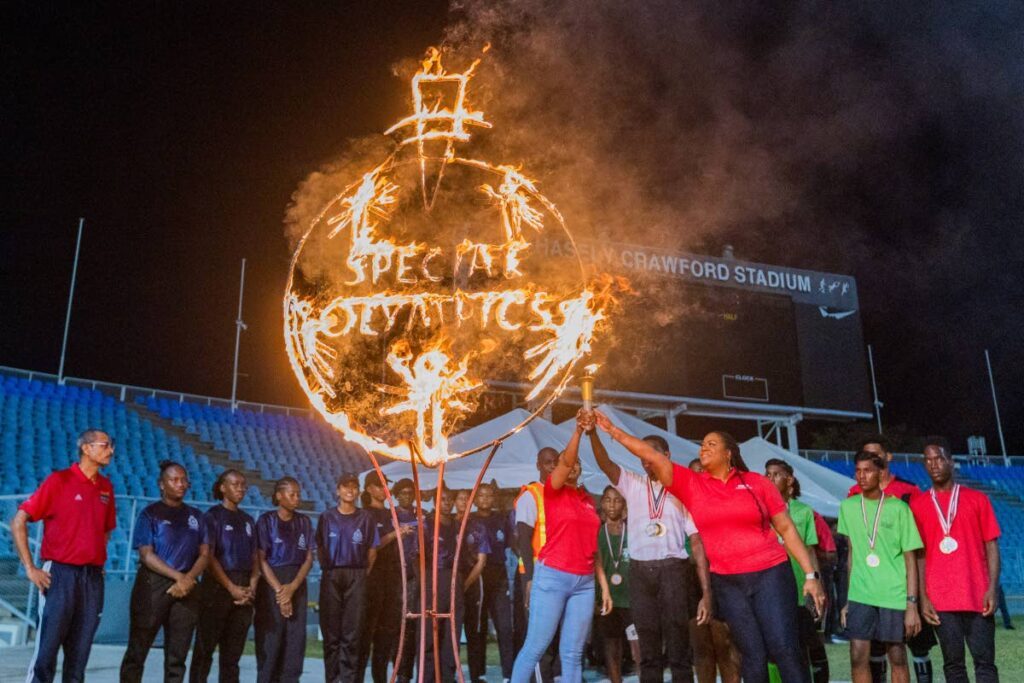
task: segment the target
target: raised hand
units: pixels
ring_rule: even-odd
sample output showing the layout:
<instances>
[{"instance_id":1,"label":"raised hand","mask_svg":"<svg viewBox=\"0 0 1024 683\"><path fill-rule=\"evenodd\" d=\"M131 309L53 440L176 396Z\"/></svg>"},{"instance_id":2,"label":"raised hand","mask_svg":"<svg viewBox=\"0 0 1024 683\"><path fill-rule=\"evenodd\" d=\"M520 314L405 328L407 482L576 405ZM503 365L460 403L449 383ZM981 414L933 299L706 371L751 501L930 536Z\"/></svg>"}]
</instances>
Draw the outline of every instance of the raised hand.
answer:
<instances>
[{"instance_id":1,"label":"raised hand","mask_svg":"<svg viewBox=\"0 0 1024 683\"><path fill-rule=\"evenodd\" d=\"M595 427L594 411L580 408L576 415L577 423L576 428L579 432L584 433L590 432Z\"/></svg>"}]
</instances>

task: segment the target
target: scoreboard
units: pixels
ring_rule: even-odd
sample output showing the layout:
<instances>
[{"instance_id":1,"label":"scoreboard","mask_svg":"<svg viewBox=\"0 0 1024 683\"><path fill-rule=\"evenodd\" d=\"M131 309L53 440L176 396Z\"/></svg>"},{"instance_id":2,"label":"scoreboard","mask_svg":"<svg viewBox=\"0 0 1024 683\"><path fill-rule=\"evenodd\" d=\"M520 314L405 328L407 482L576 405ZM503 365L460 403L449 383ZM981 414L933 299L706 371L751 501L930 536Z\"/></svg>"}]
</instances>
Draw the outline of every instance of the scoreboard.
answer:
<instances>
[{"instance_id":1,"label":"scoreboard","mask_svg":"<svg viewBox=\"0 0 1024 683\"><path fill-rule=\"evenodd\" d=\"M550 239L534 245L551 259L579 257L599 271L627 275L636 294L625 297L606 343L606 364L600 373L602 388L684 397L856 412L871 412L870 385L855 280L850 276L746 262L734 259L692 255L606 241L572 243Z\"/></svg>"}]
</instances>

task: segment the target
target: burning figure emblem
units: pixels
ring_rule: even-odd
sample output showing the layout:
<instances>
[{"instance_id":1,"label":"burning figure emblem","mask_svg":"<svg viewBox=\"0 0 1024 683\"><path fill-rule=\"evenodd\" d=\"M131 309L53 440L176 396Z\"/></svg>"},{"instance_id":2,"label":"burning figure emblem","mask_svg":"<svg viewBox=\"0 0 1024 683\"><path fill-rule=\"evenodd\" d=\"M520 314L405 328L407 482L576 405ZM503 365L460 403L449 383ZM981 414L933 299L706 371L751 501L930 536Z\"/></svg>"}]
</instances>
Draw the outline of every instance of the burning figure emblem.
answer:
<instances>
[{"instance_id":1,"label":"burning figure emblem","mask_svg":"<svg viewBox=\"0 0 1024 683\"><path fill-rule=\"evenodd\" d=\"M557 231L561 239L573 240L559 211L518 167L475 159L456 148L471 146L469 129L492 127L469 103L468 85L479 60L460 73L445 72L439 51L431 49L412 81L413 112L385 133L397 135L392 153L334 197L308 226L293 255L284 302L285 340L292 367L312 406L345 437L373 453L433 466L468 453L449 453L448 437L475 408L486 378L530 383L529 399L539 412L565 388L575 363L587 354L601 320L607 291L587 282L579 259L571 271L531 256L531 241L544 231Z\"/></svg>"}]
</instances>

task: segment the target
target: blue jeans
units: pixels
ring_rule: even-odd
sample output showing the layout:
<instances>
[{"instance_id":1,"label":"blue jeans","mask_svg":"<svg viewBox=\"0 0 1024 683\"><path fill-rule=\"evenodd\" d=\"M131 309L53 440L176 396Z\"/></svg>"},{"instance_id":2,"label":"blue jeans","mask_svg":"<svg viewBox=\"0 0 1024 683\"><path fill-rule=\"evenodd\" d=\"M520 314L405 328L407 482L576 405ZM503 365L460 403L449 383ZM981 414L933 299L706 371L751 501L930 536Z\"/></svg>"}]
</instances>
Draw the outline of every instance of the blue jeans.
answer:
<instances>
[{"instance_id":1,"label":"blue jeans","mask_svg":"<svg viewBox=\"0 0 1024 683\"><path fill-rule=\"evenodd\" d=\"M561 624L559 651L562 669L561 680L567 683L577 683L582 680L582 662L583 650L593 617L595 594L594 574L576 575L548 567L538 562L536 566L530 595L529 618L525 642L514 662L511 683L530 683L534 674L534 670Z\"/></svg>"},{"instance_id":2,"label":"blue jeans","mask_svg":"<svg viewBox=\"0 0 1024 683\"><path fill-rule=\"evenodd\" d=\"M729 626L733 642L740 652L742 680L746 683L767 683L769 679L767 668L769 656L776 664L785 683L810 683L810 671L800 647L798 609L795 578L789 562L785 561L773 567L761 571L728 575L711 573L711 580L720 616Z\"/></svg>"}]
</instances>

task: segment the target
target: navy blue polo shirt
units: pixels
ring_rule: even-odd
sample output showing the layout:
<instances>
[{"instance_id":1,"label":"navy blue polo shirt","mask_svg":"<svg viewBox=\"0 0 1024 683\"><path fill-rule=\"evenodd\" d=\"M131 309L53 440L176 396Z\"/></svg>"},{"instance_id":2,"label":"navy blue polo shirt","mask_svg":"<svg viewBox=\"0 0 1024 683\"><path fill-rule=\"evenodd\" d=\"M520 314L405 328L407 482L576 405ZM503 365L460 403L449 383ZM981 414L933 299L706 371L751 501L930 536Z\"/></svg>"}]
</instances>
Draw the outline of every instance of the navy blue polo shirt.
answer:
<instances>
[{"instance_id":1,"label":"navy blue polo shirt","mask_svg":"<svg viewBox=\"0 0 1024 683\"><path fill-rule=\"evenodd\" d=\"M508 516L493 510L489 516L483 516L478 513L474 513L470 520L475 520L484 528L490 548L487 554L487 566L505 566L506 557L505 550L511 547L512 541L512 528Z\"/></svg>"},{"instance_id":2,"label":"navy blue polo shirt","mask_svg":"<svg viewBox=\"0 0 1024 683\"><path fill-rule=\"evenodd\" d=\"M407 567L411 573L413 566L411 560L415 557L418 546L418 536L415 530L417 521L415 511L411 509L405 509L398 507L396 511L400 527L412 527L415 531L401 538ZM397 548L397 542L391 542L380 550L374 565L374 572L381 571L398 572L400 565ZM385 535L395 532L390 509L382 508L366 508L372 514L376 523L379 538L383 539Z\"/></svg>"},{"instance_id":3,"label":"navy blue polo shirt","mask_svg":"<svg viewBox=\"0 0 1024 683\"><path fill-rule=\"evenodd\" d=\"M460 564L463 572L468 574L476 564L477 555L482 553L488 555L492 552L487 529L478 519L471 515L467 523L463 544L460 554Z\"/></svg>"},{"instance_id":4,"label":"navy blue polo shirt","mask_svg":"<svg viewBox=\"0 0 1024 683\"><path fill-rule=\"evenodd\" d=\"M192 568L199 556L200 545L209 543L202 512L191 506L184 504L174 507L159 501L145 507L138 517L133 535L133 548L138 549L144 546L151 546L156 555L167 565L178 572L186 572Z\"/></svg>"},{"instance_id":5,"label":"navy blue polo shirt","mask_svg":"<svg viewBox=\"0 0 1024 683\"><path fill-rule=\"evenodd\" d=\"M276 510L266 512L261 515L257 523L257 547L264 552L268 563L271 567L300 566L305 562L308 552L315 549L315 544L312 523L308 517L296 512L291 520L287 521L282 520Z\"/></svg>"},{"instance_id":6,"label":"navy blue polo shirt","mask_svg":"<svg viewBox=\"0 0 1024 683\"><path fill-rule=\"evenodd\" d=\"M459 523L453 520L439 525L438 544L438 567L442 569L453 569L457 537L459 530ZM425 535L428 551L433 543L433 531L434 513L425 515ZM462 553L466 551L464 542ZM432 561L428 552L428 562Z\"/></svg>"},{"instance_id":7,"label":"navy blue polo shirt","mask_svg":"<svg viewBox=\"0 0 1024 683\"><path fill-rule=\"evenodd\" d=\"M379 545L379 538L375 516L364 510L358 510L349 514L342 513L336 508L331 508L320 515L316 531L316 544L322 570L337 568L364 568L368 566L369 551Z\"/></svg>"},{"instance_id":8,"label":"navy blue polo shirt","mask_svg":"<svg viewBox=\"0 0 1024 683\"><path fill-rule=\"evenodd\" d=\"M212 554L226 572L248 572L252 570L253 556L256 546L256 522L250 515L240 510L231 511L221 504L210 508L205 515L206 527Z\"/></svg>"}]
</instances>

